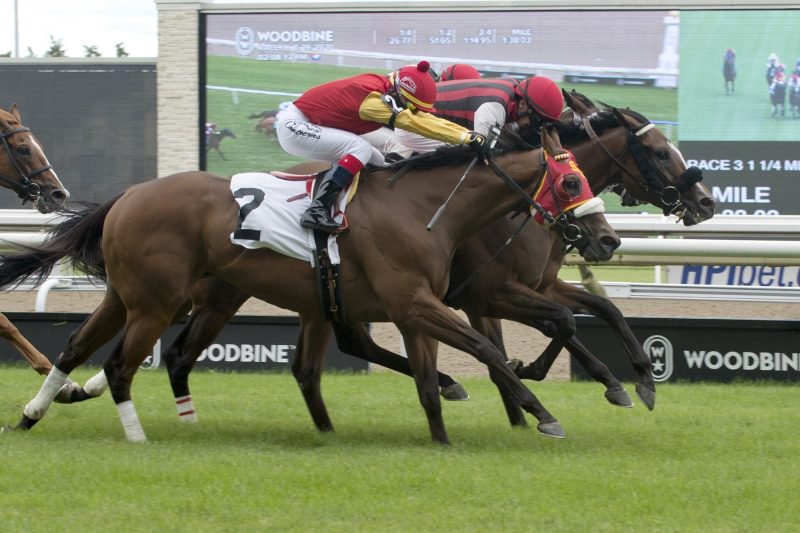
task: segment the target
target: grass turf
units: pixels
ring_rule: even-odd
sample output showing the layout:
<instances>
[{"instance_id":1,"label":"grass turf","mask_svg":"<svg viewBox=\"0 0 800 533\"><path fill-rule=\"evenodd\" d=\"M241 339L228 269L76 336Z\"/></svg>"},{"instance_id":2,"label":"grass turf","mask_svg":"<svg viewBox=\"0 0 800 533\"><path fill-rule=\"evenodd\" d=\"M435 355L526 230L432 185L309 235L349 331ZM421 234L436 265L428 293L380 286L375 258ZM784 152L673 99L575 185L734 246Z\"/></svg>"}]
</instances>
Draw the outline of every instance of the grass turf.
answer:
<instances>
[{"instance_id":1,"label":"grass turf","mask_svg":"<svg viewBox=\"0 0 800 533\"><path fill-rule=\"evenodd\" d=\"M139 372L132 391L150 443L138 446L125 442L115 408L108 396L76 406L56 405L32 432L0 435L2 462L0 517L4 531L248 531L252 530L323 531L515 530L554 531L796 531L797 460L797 386L753 384L673 384L660 386L656 411L617 409L605 403L600 385L581 383L534 383L537 395L564 425L568 439L556 440L509 428L494 386L486 379L463 380L472 397L468 402L445 403L443 409L453 446L433 445L411 380L394 374L326 375L322 385L337 432L323 435L314 430L293 378L288 375L193 373L192 381L200 422L190 426L178 422L164 372ZM14 422L42 380L27 368L0 368L0 419ZM83 369L74 376L83 382L91 373Z\"/></svg>"}]
</instances>

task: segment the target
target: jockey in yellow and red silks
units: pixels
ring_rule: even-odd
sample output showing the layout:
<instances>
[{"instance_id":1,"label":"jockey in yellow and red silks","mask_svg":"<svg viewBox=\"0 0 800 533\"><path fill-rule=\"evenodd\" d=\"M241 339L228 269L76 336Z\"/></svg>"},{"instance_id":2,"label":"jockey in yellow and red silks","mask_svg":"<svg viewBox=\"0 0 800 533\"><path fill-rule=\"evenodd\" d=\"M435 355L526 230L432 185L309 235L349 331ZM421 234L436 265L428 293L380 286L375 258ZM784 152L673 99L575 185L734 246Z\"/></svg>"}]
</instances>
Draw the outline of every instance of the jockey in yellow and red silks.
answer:
<instances>
[{"instance_id":1,"label":"jockey in yellow and red silks","mask_svg":"<svg viewBox=\"0 0 800 533\"><path fill-rule=\"evenodd\" d=\"M416 65L410 65L397 69L388 75L364 74L323 84L308 90L277 117L277 132L279 143L288 153L310 159L331 161L335 165L320 179L311 205L301 219L302 226L329 232L335 232L339 225L331 218L331 207L339 192L348 186L357 172L370 162L379 165L385 164L383 155L359 135L376 130L384 126L405 130L450 144L468 144L484 156L489 149L485 136L431 114L436 95L435 82L428 72L429 64L424 61Z\"/></svg>"}]
</instances>

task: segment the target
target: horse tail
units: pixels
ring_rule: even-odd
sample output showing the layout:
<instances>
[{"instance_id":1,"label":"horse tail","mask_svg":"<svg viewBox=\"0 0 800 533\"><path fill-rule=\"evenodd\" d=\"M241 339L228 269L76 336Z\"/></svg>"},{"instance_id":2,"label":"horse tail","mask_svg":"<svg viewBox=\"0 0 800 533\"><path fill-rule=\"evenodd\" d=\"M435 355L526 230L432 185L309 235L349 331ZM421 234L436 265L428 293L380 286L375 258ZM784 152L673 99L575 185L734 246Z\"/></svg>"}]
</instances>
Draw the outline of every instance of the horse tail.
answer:
<instances>
[{"instance_id":1,"label":"horse tail","mask_svg":"<svg viewBox=\"0 0 800 533\"><path fill-rule=\"evenodd\" d=\"M0 290L12 288L29 279L33 279L36 286L40 285L50 274L55 265L64 258L87 276L106 280L105 264L102 249L102 239L104 222L109 211L121 196L121 194L104 204L82 203L83 209L68 209L61 212L66 218L49 231L45 240L41 245L29 246L25 245L17 246L18 252L0 255Z\"/></svg>"}]
</instances>

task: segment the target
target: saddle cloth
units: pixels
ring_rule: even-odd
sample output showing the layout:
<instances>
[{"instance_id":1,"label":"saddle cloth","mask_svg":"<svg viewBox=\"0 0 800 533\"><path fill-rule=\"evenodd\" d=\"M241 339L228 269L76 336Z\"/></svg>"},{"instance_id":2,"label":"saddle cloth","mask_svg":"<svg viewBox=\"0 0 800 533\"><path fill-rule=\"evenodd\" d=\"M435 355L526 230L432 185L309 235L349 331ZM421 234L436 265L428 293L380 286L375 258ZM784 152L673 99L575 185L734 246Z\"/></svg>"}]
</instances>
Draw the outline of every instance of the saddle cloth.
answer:
<instances>
[{"instance_id":1,"label":"saddle cloth","mask_svg":"<svg viewBox=\"0 0 800 533\"><path fill-rule=\"evenodd\" d=\"M312 231L300 225L301 216L311 203L310 192L313 186L314 180L310 178L306 180L292 180L282 179L268 173L251 172L236 174L231 178L231 191L240 208L238 226L230 236L232 242L249 249L268 248L289 257L308 261L314 267L315 244ZM344 210L355 189L356 179L346 192L340 195L338 207L334 219L341 223L344 219ZM335 234L328 237L328 250L332 265L341 263Z\"/></svg>"}]
</instances>

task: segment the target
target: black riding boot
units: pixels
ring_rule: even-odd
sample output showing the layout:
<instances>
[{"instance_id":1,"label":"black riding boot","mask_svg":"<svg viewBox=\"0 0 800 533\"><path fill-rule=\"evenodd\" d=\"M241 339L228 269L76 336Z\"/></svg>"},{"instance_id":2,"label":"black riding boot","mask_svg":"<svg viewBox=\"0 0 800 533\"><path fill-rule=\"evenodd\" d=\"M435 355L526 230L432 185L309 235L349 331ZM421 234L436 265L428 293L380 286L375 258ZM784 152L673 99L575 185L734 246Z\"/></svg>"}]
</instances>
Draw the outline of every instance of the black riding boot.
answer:
<instances>
[{"instance_id":1,"label":"black riding boot","mask_svg":"<svg viewBox=\"0 0 800 533\"><path fill-rule=\"evenodd\" d=\"M319 230L328 233L334 233L340 225L332 219L331 213L331 209L339 193L343 188L340 184L333 180L335 174L339 174L336 177L347 175L352 180L352 176L348 171L338 165L334 165L320 180L315 193L311 204L301 218L301 225L306 228Z\"/></svg>"}]
</instances>

